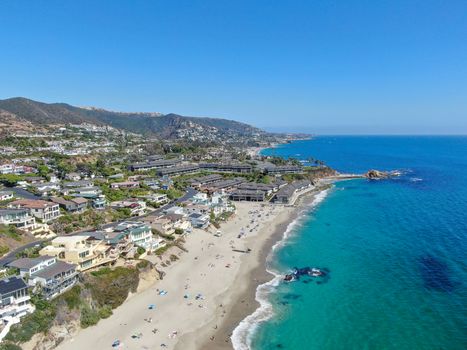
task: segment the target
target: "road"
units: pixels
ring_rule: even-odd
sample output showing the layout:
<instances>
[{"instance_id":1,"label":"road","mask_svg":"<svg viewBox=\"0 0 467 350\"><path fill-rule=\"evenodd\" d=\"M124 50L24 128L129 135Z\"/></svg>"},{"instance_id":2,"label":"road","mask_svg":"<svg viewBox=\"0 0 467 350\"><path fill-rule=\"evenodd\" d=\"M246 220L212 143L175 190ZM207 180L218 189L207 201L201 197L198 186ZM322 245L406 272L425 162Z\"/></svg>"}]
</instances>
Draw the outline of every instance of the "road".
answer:
<instances>
[{"instance_id":1,"label":"road","mask_svg":"<svg viewBox=\"0 0 467 350\"><path fill-rule=\"evenodd\" d=\"M43 241L39 240L27 244L20 247L10 252L5 256L0 259L0 266L3 266L17 259L16 254L21 252L25 250L26 249L31 248L38 244L39 244Z\"/></svg>"},{"instance_id":2,"label":"road","mask_svg":"<svg viewBox=\"0 0 467 350\"><path fill-rule=\"evenodd\" d=\"M15 193L15 197L20 197L22 198L34 200L43 199L42 197L37 196L30 192L22 188L18 187L12 187L7 189Z\"/></svg>"}]
</instances>

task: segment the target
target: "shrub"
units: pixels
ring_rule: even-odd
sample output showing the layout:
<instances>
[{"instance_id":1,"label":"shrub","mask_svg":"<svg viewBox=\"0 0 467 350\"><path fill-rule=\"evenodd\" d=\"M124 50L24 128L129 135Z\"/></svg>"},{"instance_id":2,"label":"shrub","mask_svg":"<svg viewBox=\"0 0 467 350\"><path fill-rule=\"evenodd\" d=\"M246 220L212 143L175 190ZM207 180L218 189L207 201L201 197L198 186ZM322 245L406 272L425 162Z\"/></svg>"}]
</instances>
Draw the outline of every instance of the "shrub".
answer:
<instances>
[{"instance_id":1,"label":"shrub","mask_svg":"<svg viewBox=\"0 0 467 350\"><path fill-rule=\"evenodd\" d=\"M0 246L0 256L1 256L9 252L10 251L9 247L5 246Z\"/></svg>"},{"instance_id":2,"label":"shrub","mask_svg":"<svg viewBox=\"0 0 467 350\"><path fill-rule=\"evenodd\" d=\"M59 298L62 298L66 303L69 309L78 309L81 304L81 287L78 285L76 285L66 292L62 294Z\"/></svg>"},{"instance_id":3,"label":"shrub","mask_svg":"<svg viewBox=\"0 0 467 350\"><path fill-rule=\"evenodd\" d=\"M179 228L176 228L174 232L176 233L174 234L180 235L184 233L184 230Z\"/></svg>"},{"instance_id":4,"label":"shrub","mask_svg":"<svg viewBox=\"0 0 467 350\"><path fill-rule=\"evenodd\" d=\"M33 313L26 316L21 319L21 323L12 326L6 338L8 340L15 342L25 342L30 340L34 334L42 332L47 332L52 325L56 312L56 306L47 301L37 298L32 300L36 307L36 309Z\"/></svg>"},{"instance_id":5,"label":"shrub","mask_svg":"<svg viewBox=\"0 0 467 350\"><path fill-rule=\"evenodd\" d=\"M9 343L4 343L0 344L0 350L22 350L20 346L7 342Z\"/></svg>"},{"instance_id":6,"label":"shrub","mask_svg":"<svg viewBox=\"0 0 467 350\"><path fill-rule=\"evenodd\" d=\"M103 319L107 318L111 316L113 312L112 313L112 308L108 305L106 305L99 309L98 314L101 319Z\"/></svg>"},{"instance_id":7,"label":"shrub","mask_svg":"<svg viewBox=\"0 0 467 350\"><path fill-rule=\"evenodd\" d=\"M149 263L150 262L146 260L142 260L140 261L136 264L136 267L141 270L142 269L144 269L148 267Z\"/></svg>"},{"instance_id":8,"label":"shrub","mask_svg":"<svg viewBox=\"0 0 467 350\"><path fill-rule=\"evenodd\" d=\"M81 316L80 320L81 326L82 328L86 328L93 325L97 324L100 318L99 313L94 310L91 309L89 305L85 304L81 309Z\"/></svg>"},{"instance_id":9,"label":"shrub","mask_svg":"<svg viewBox=\"0 0 467 350\"><path fill-rule=\"evenodd\" d=\"M97 303L101 307L108 305L113 309L121 305L126 299L130 291L135 292L139 282L139 271L133 268L117 267L115 269L103 268L88 275L88 280L86 283L86 287L90 289L93 298Z\"/></svg>"}]
</instances>

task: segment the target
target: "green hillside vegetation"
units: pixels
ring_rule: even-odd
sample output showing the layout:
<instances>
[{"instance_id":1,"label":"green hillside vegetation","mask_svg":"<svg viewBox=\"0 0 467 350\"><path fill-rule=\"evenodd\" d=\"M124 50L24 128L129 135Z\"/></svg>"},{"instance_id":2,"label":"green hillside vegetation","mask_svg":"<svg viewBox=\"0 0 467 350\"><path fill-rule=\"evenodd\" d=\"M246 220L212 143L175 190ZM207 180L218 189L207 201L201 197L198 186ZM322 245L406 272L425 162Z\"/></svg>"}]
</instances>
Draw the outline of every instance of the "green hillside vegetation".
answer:
<instances>
[{"instance_id":1,"label":"green hillside vegetation","mask_svg":"<svg viewBox=\"0 0 467 350\"><path fill-rule=\"evenodd\" d=\"M170 137L184 124L191 122L206 127L214 127L218 129L222 132L232 132L244 135L256 133L262 133L262 131L247 124L230 120L214 118L188 117L175 114L169 114L163 115L152 113L126 113L109 111L101 109L95 109L81 108L62 103L56 103L48 104L20 97L0 100L0 109L14 114L19 117L38 125L61 124L80 124L84 122L100 125L106 125L136 133L145 134L157 134L164 137Z\"/></svg>"}]
</instances>

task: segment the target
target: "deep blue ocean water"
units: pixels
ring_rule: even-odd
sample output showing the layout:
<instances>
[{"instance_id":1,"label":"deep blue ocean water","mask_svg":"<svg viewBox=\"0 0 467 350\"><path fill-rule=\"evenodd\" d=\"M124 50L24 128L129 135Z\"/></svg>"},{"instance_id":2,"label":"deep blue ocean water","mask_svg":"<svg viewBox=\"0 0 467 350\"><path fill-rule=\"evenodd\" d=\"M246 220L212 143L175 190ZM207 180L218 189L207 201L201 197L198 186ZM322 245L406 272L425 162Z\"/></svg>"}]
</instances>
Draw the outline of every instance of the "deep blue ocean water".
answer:
<instances>
[{"instance_id":1,"label":"deep blue ocean water","mask_svg":"<svg viewBox=\"0 0 467 350\"><path fill-rule=\"evenodd\" d=\"M467 349L467 137L338 137L322 136L312 140L298 141L263 151L263 154L289 156L305 160L311 156L320 159L341 172L363 172L371 168L383 170L403 169L404 173L400 178L378 181L354 180L337 183L320 205L304 217L284 246L275 253L271 263L274 270L285 273L292 267L316 266L330 268L330 279L321 284L305 279L291 283L281 283L269 297L274 309L274 316L259 326L252 339L253 350L288 349L300 350L369 349L430 349L442 350Z\"/></svg>"}]
</instances>

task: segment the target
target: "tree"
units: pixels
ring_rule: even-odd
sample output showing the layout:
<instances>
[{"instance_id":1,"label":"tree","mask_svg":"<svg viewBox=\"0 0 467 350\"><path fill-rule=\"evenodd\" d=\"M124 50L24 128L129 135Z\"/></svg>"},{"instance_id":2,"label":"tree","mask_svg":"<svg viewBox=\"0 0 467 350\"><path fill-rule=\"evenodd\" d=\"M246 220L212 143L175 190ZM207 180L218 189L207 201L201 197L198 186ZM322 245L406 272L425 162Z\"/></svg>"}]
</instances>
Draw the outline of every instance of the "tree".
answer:
<instances>
[{"instance_id":1,"label":"tree","mask_svg":"<svg viewBox=\"0 0 467 350\"><path fill-rule=\"evenodd\" d=\"M47 176L50 172L50 170L46 165L42 164L37 167L38 173L41 177L47 177Z\"/></svg>"}]
</instances>

